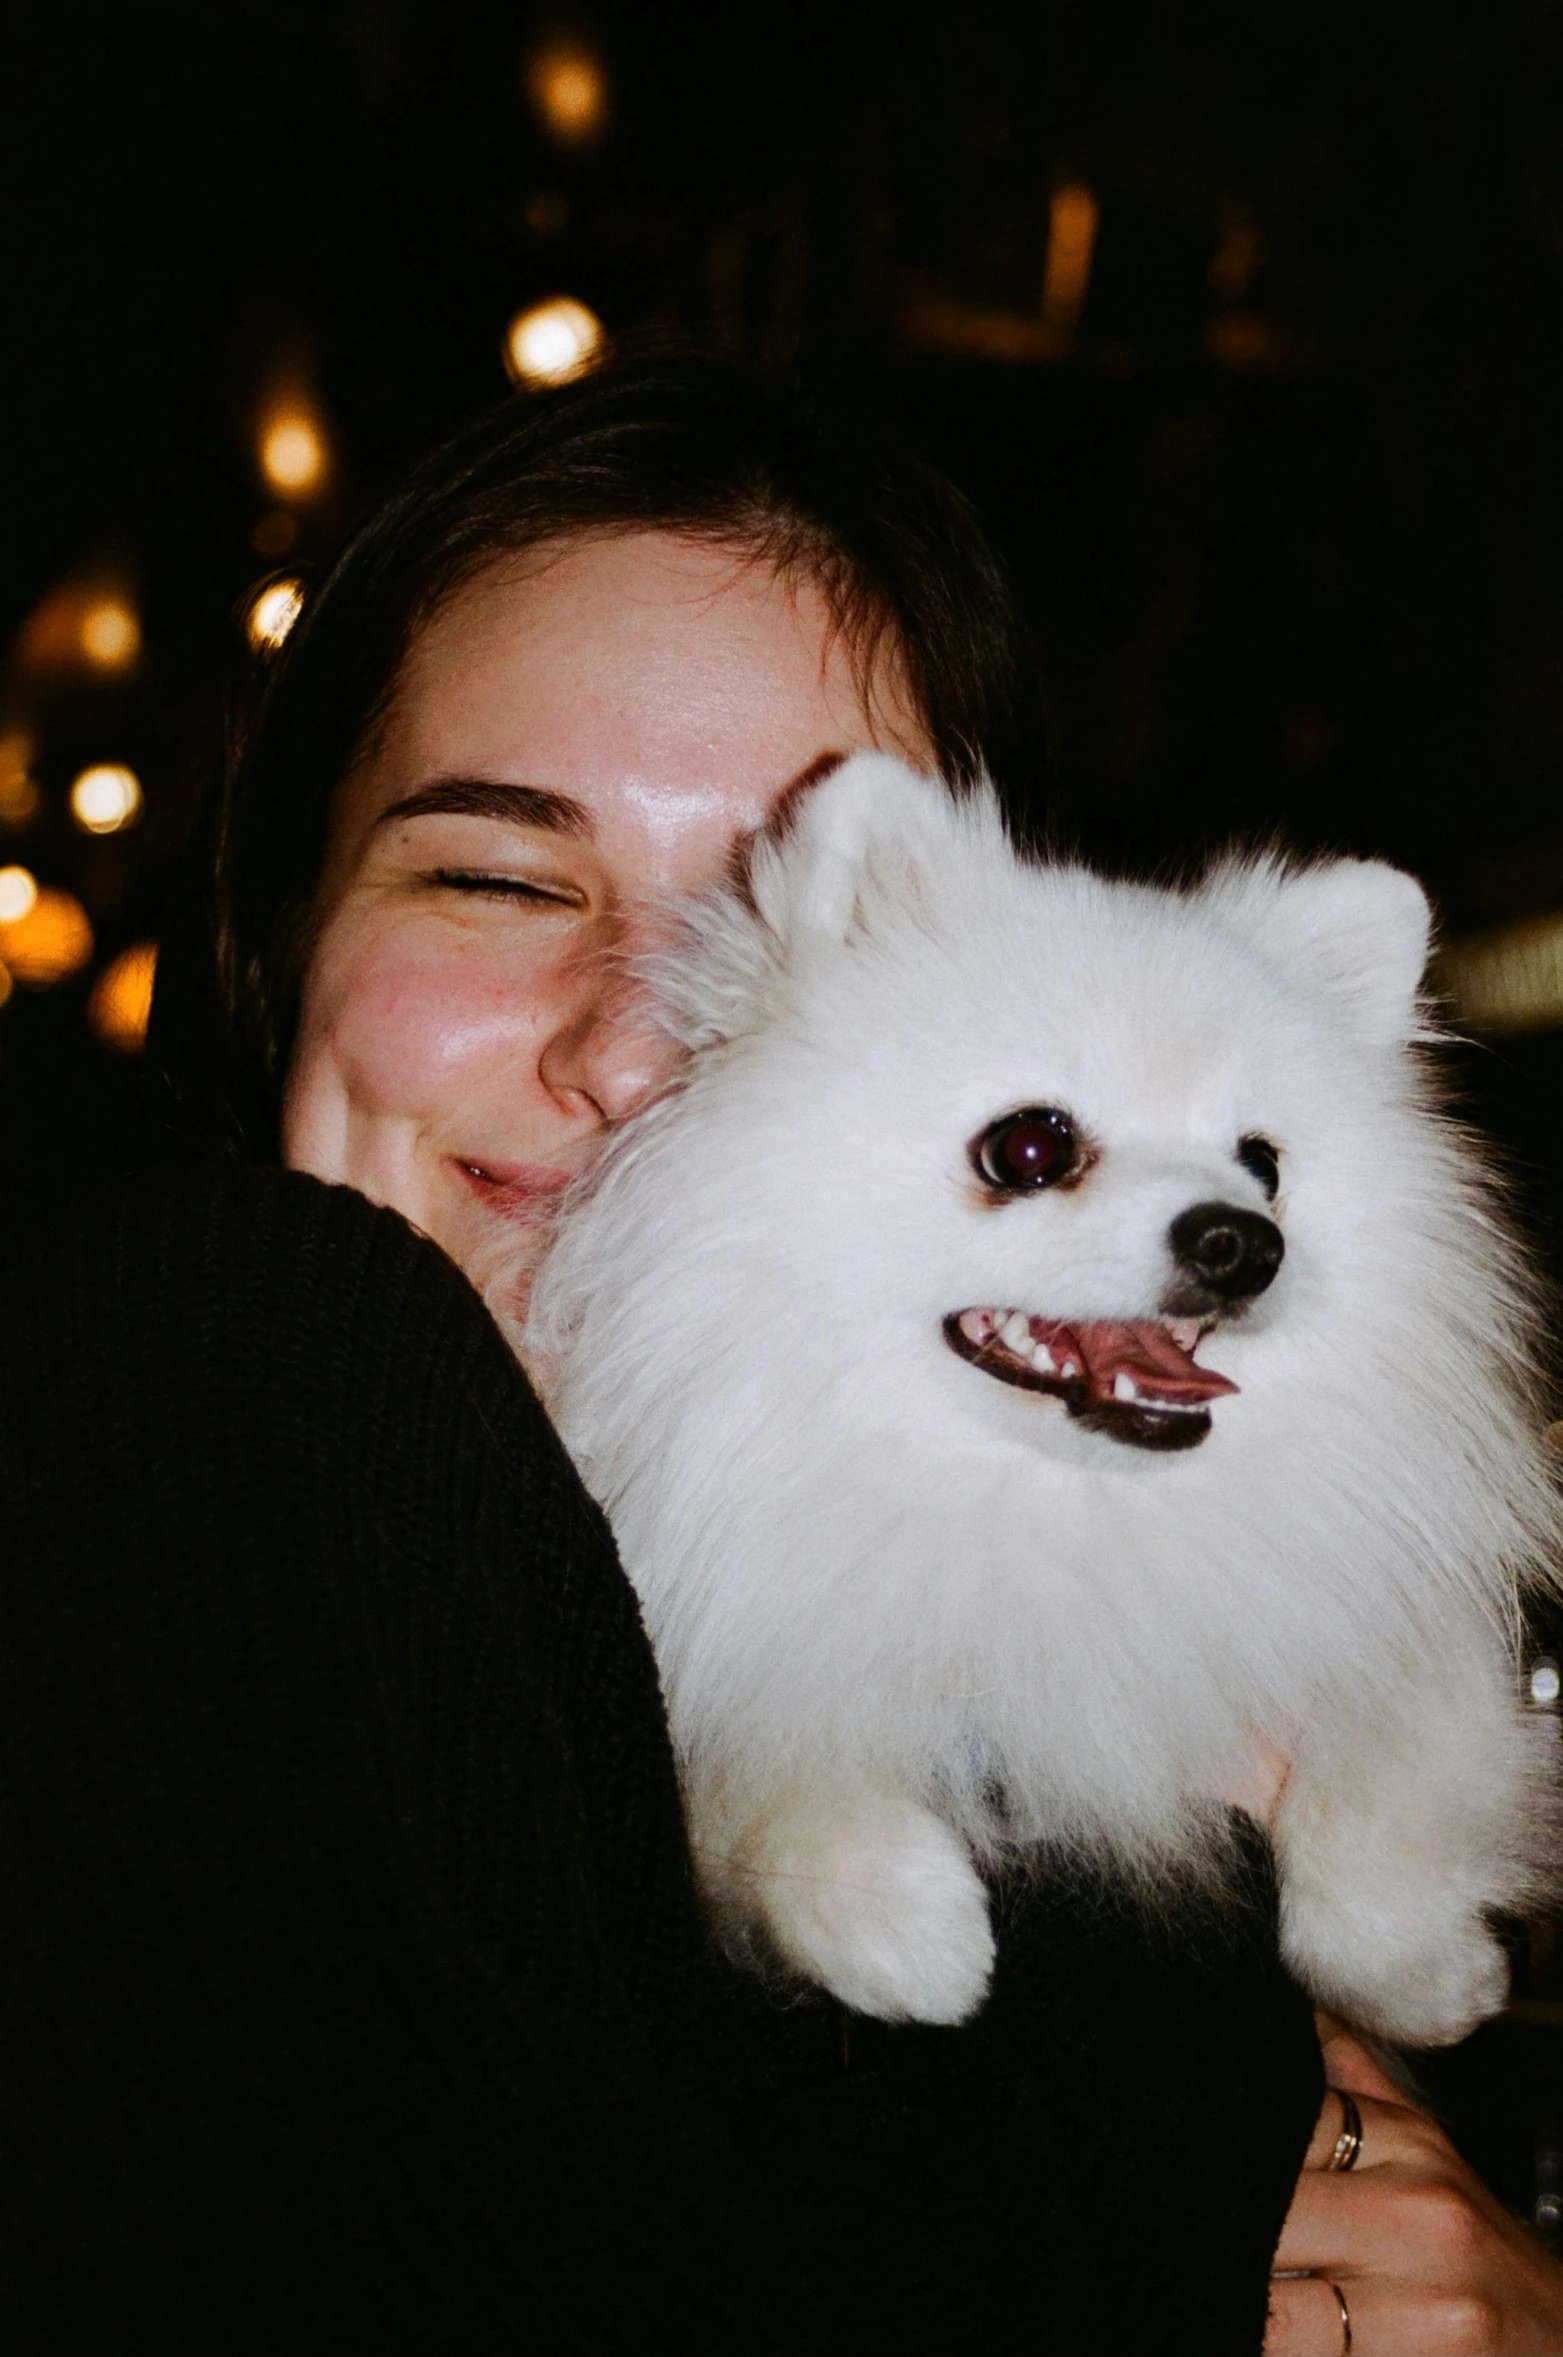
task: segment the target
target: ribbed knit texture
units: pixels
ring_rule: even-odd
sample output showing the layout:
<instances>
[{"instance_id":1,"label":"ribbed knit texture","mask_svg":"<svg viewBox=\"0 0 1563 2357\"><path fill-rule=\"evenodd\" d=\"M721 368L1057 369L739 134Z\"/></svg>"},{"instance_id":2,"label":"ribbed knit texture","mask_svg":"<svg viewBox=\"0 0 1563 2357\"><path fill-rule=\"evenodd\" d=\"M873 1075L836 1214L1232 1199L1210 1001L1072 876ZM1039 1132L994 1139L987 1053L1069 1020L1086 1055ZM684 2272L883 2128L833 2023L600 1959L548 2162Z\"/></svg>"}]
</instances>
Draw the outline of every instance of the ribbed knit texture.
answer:
<instances>
[{"instance_id":1,"label":"ribbed knit texture","mask_svg":"<svg viewBox=\"0 0 1563 2357\"><path fill-rule=\"evenodd\" d=\"M1267 2263L1320 2093L1307 2011L1275 1961L1273 1890L1257 1843L1248 1905L1159 1928L1089 1878L1001 1894L1001 1972L987 2012L965 2031L890 2030L763 1989L713 1953L692 1892L655 1672L609 1537L480 1302L444 1257L392 1214L298 1176L237 1170L150 1179L12 1250L0 1279L0 2333L6 2349L849 2352L1256 2351Z\"/></svg>"}]
</instances>

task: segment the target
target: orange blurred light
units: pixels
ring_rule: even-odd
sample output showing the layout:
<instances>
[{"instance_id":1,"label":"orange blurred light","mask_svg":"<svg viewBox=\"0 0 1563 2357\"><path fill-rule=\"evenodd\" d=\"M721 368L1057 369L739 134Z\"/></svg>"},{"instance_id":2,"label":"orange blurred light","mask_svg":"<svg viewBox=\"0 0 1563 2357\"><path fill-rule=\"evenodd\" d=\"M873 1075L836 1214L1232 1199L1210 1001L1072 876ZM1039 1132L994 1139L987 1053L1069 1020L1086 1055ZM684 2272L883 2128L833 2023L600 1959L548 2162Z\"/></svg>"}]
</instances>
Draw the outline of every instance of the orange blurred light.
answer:
<instances>
[{"instance_id":1,"label":"orange blurred light","mask_svg":"<svg viewBox=\"0 0 1563 2357\"><path fill-rule=\"evenodd\" d=\"M94 985L88 1001L88 1019L94 1031L104 1043L122 1052L135 1053L144 1046L151 1004L157 954L156 943L144 942L122 952L105 970Z\"/></svg>"},{"instance_id":2,"label":"orange blurred light","mask_svg":"<svg viewBox=\"0 0 1563 2357\"><path fill-rule=\"evenodd\" d=\"M0 734L0 825L23 827L37 811L40 795L30 771L34 747L26 731L12 730Z\"/></svg>"},{"instance_id":3,"label":"orange blurred light","mask_svg":"<svg viewBox=\"0 0 1563 2357\"><path fill-rule=\"evenodd\" d=\"M136 774L124 764L97 764L81 772L71 787L69 801L74 822L84 832L101 835L117 832L134 823L142 808L142 791Z\"/></svg>"},{"instance_id":4,"label":"orange blurred light","mask_svg":"<svg viewBox=\"0 0 1563 2357\"><path fill-rule=\"evenodd\" d=\"M71 894L49 888L39 889L28 876L34 895L29 906L10 919L5 916L7 901L4 889L9 876L26 876L25 870L0 870L0 959L20 983L44 988L74 973L90 960L93 949L92 929L83 907Z\"/></svg>"},{"instance_id":5,"label":"orange blurred light","mask_svg":"<svg viewBox=\"0 0 1563 2357\"><path fill-rule=\"evenodd\" d=\"M1208 271L1208 282L1213 292L1225 300L1236 301L1244 295L1263 257L1263 242L1256 224L1241 215L1231 215L1223 222Z\"/></svg>"},{"instance_id":6,"label":"orange blurred light","mask_svg":"<svg viewBox=\"0 0 1563 2357\"><path fill-rule=\"evenodd\" d=\"M512 320L505 336L504 353L507 370L517 383L532 386L565 382L584 373L602 353L605 341L602 324L590 310L572 298L559 296L527 308Z\"/></svg>"},{"instance_id":7,"label":"orange blurred light","mask_svg":"<svg viewBox=\"0 0 1563 2357\"><path fill-rule=\"evenodd\" d=\"M284 555L297 537L297 521L286 508L276 508L262 516L256 524L252 537L253 544L259 554L273 558Z\"/></svg>"},{"instance_id":8,"label":"orange blurred light","mask_svg":"<svg viewBox=\"0 0 1563 2357\"><path fill-rule=\"evenodd\" d=\"M20 651L24 662L42 669L86 668L111 676L131 670L140 654L142 630L133 604L124 593L78 583L65 583L43 599L30 616L21 634Z\"/></svg>"},{"instance_id":9,"label":"orange blurred light","mask_svg":"<svg viewBox=\"0 0 1563 2357\"><path fill-rule=\"evenodd\" d=\"M80 626L81 653L92 667L110 673L126 670L133 665L140 651L140 627L134 611L123 600L113 597L94 599L86 608Z\"/></svg>"},{"instance_id":10,"label":"orange blurred light","mask_svg":"<svg viewBox=\"0 0 1563 2357\"><path fill-rule=\"evenodd\" d=\"M526 79L533 104L551 135L563 145L581 144L591 139L602 126L607 106L607 82L598 61L587 50L570 44L556 44L543 49L532 60Z\"/></svg>"},{"instance_id":11,"label":"orange blurred light","mask_svg":"<svg viewBox=\"0 0 1563 2357\"><path fill-rule=\"evenodd\" d=\"M316 412L296 396L279 402L264 415L259 432L258 453L261 470L272 490L283 497L309 498L323 486L329 467L329 456L324 432Z\"/></svg>"},{"instance_id":12,"label":"orange blurred light","mask_svg":"<svg viewBox=\"0 0 1563 2357\"><path fill-rule=\"evenodd\" d=\"M1057 189L1052 196L1044 279L1043 306L1047 323L1061 328L1075 325L1083 308L1091 272L1100 213L1098 200L1090 189L1076 182Z\"/></svg>"},{"instance_id":13,"label":"orange blurred light","mask_svg":"<svg viewBox=\"0 0 1563 2357\"><path fill-rule=\"evenodd\" d=\"M268 584L254 596L246 613L245 626L250 645L258 652L273 652L283 644L299 615L303 601L302 583L288 576Z\"/></svg>"}]
</instances>

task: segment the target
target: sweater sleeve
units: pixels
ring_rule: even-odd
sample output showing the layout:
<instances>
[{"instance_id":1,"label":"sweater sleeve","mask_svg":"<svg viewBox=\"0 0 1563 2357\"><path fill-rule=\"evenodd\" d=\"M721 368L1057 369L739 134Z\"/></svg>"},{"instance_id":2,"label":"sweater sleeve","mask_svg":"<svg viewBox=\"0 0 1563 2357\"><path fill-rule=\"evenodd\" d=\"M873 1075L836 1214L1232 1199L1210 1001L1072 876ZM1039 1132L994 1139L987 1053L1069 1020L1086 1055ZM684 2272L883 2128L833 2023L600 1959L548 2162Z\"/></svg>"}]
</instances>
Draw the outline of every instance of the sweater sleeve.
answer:
<instances>
[{"instance_id":1,"label":"sweater sleeve","mask_svg":"<svg viewBox=\"0 0 1563 2357\"><path fill-rule=\"evenodd\" d=\"M271 1180L158 1191L10 1268L0 1412L6 1506L0 1612L0 2328L9 2347L583 2349L770 2347L763 2223L720 2122L633 2023L618 1988L580 1787L526 1598L497 1593L515 1574L514 1504L533 1517L529 1563L557 1549L556 1471L498 1473L479 1380L482 1312L400 1223L323 1190Z\"/></svg>"}]
</instances>

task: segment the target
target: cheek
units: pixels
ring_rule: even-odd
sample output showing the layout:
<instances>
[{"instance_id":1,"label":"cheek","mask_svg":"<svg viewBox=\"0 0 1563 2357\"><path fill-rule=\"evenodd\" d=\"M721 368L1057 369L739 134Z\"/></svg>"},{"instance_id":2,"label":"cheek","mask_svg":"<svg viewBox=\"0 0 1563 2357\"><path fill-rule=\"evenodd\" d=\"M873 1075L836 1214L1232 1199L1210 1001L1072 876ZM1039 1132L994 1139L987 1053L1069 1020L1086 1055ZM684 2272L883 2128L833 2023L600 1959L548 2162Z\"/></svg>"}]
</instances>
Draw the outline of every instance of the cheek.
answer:
<instances>
[{"instance_id":1,"label":"cheek","mask_svg":"<svg viewBox=\"0 0 1563 2357\"><path fill-rule=\"evenodd\" d=\"M328 1055L355 1102L364 1108L422 1115L457 1096L467 1099L489 1078L515 1093L537 1082L538 1057L561 1016L565 981L562 959L540 951L524 959L483 939L411 926L399 929L381 927L329 931L318 946L307 997L300 1060Z\"/></svg>"}]
</instances>

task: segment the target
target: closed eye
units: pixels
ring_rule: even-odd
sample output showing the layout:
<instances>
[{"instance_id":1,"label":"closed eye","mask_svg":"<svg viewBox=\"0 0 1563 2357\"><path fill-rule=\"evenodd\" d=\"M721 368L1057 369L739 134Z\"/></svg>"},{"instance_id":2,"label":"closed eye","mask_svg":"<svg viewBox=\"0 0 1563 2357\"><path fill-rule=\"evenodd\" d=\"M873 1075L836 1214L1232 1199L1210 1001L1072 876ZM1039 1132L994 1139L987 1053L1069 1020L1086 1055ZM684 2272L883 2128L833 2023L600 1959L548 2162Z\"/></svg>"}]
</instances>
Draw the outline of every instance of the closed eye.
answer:
<instances>
[{"instance_id":1,"label":"closed eye","mask_svg":"<svg viewBox=\"0 0 1563 2357\"><path fill-rule=\"evenodd\" d=\"M426 879L433 884L474 896L578 909L583 904L581 896L563 888L549 888L512 875L457 870L437 869Z\"/></svg>"}]
</instances>

